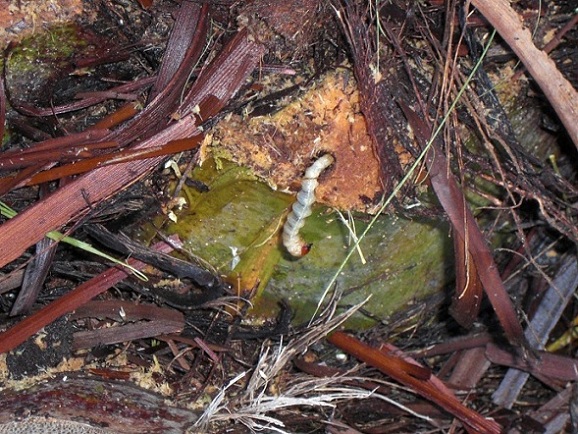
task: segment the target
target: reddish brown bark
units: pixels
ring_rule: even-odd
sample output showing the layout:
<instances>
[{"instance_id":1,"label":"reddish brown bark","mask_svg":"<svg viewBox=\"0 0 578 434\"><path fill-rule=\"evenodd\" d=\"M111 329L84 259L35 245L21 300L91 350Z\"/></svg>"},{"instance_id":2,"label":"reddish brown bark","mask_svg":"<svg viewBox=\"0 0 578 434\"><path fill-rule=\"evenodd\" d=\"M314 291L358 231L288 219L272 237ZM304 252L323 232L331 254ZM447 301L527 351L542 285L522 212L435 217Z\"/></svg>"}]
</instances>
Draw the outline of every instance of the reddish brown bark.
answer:
<instances>
[{"instance_id":1,"label":"reddish brown bark","mask_svg":"<svg viewBox=\"0 0 578 434\"><path fill-rule=\"evenodd\" d=\"M79 286L70 292L44 307L39 311L25 318L12 327L0 334L0 353L6 352L15 348L44 327L63 315L72 311L108 289L112 286L129 276L130 272L125 269L115 267L109 269L97 276ZM172 251L172 247L163 242L153 246L159 251L168 252ZM137 270L143 269L147 265L142 262L132 259L127 262Z\"/></svg>"},{"instance_id":2,"label":"reddish brown bark","mask_svg":"<svg viewBox=\"0 0 578 434\"><path fill-rule=\"evenodd\" d=\"M506 291L490 250L463 195L453 175L449 170L449 166L441 147L434 141L426 153L425 160L428 167L431 184L455 231L467 248L485 292L504 330L506 336L511 343L517 346L525 342L522 328L511 300ZM431 136L431 129L406 104L399 102L420 144L424 149ZM468 294L467 297L458 297L454 298L453 312L475 312L477 308L471 304L480 302L481 294ZM479 284L467 289L479 291Z\"/></svg>"},{"instance_id":3,"label":"reddish brown bark","mask_svg":"<svg viewBox=\"0 0 578 434\"><path fill-rule=\"evenodd\" d=\"M42 238L44 234L69 222L88 210L92 206L139 180L162 161L164 157L156 157L150 159L123 163L110 167L97 169L80 177L4 224L0 233L0 244L5 246L0 256L0 267L19 257L28 247ZM205 120L217 114L244 83L245 79L258 64L264 49L261 45L253 41L246 30L241 30L230 42L201 75L190 91L178 114L179 119L166 128L147 139L136 144L133 149L145 150L150 147L159 147L172 141L186 138L199 137L203 134L198 128L198 117L192 113L196 107L201 109L200 116ZM133 129L135 125L155 123L164 111L159 108L162 93L151 104L151 110L144 110L129 129ZM134 140L134 134L129 134L125 130L104 139L116 139L122 143L129 137Z\"/></svg>"},{"instance_id":4,"label":"reddish brown bark","mask_svg":"<svg viewBox=\"0 0 578 434\"><path fill-rule=\"evenodd\" d=\"M390 351L386 353L373 348L342 332L337 332L329 336L328 340L334 345L364 362L378 369L402 384L409 387L416 393L434 402L458 418L469 427L479 433L501 433L501 427L494 421L486 419L478 413L466 407L444 388L440 388L441 381L433 379L433 375L428 379L417 377L413 374L413 368L419 367L419 365L411 363L395 355ZM413 366L411 370L407 369L409 365Z\"/></svg>"}]
</instances>

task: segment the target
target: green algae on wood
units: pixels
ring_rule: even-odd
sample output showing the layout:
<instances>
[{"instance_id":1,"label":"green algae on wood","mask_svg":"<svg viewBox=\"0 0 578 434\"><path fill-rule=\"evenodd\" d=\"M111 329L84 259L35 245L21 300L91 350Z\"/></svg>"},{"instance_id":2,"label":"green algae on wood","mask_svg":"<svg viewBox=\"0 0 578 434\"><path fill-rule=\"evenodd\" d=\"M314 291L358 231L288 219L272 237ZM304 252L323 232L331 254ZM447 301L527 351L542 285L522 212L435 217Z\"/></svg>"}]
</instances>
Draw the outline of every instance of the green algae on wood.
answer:
<instances>
[{"instance_id":1,"label":"green algae on wood","mask_svg":"<svg viewBox=\"0 0 578 434\"><path fill-rule=\"evenodd\" d=\"M245 169L228 163L220 172L212 160L194 172L194 178L206 184L209 188L209 192L201 192L186 186L183 193L188 205L178 217L178 222L169 224L166 230L170 233L176 233L181 237L186 247L213 265L223 274L230 274L238 266L232 267L235 257L251 256L253 250L258 249L266 243L268 236L276 237L276 229L280 224L284 211L291 202L290 196L278 192L274 192L266 185L258 181Z\"/></svg>"},{"instance_id":2,"label":"green algae on wood","mask_svg":"<svg viewBox=\"0 0 578 434\"><path fill-rule=\"evenodd\" d=\"M194 171L193 178L206 184L210 191L200 192L189 188L184 194L188 204L178 216L178 221L163 228L167 233L176 233L185 241L185 247L217 267L218 271L242 282L246 279L258 285L261 297L252 301L256 306L254 311L269 317L277 313L265 311L274 308L275 300L287 300L294 312L295 322L302 322L310 319L327 284L336 272L351 246L348 230L335 211L321 206L314 206L313 215L308 218L302 232L304 239L313 244L311 252L297 261L285 251L279 240L279 233L290 205L295 200L293 196L272 190L265 184L257 180L245 169L227 163L220 172L212 161L207 163ZM363 265L357 253L346 265L336 281L338 289L345 291L341 304L348 305L357 303L372 295L366 308L378 317L385 317L403 308L411 301L439 291L451 280L451 249L446 225L441 223L437 229L430 224L383 215L360 245L367 262ZM367 225L365 215L358 214L355 222L357 233L361 233Z\"/></svg>"},{"instance_id":3,"label":"green algae on wood","mask_svg":"<svg viewBox=\"0 0 578 434\"><path fill-rule=\"evenodd\" d=\"M446 228L435 229L429 224L414 222L392 216L382 216L360 244L363 255L367 262L363 264L359 255L355 252L336 280L336 287L344 293L340 304L347 305L356 304L371 296L365 308L378 317L383 318L405 307L407 303L438 291L446 285L451 277L447 255L451 252ZM308 221L303 231L303 237L314 245L311 251L306 257L296 261L283 258L278 265L278 272L273 275L268 291L286 299L295 309L295 318L297 322L307 321L314 312L321 295L353 244L348 238L348 231L335 214L327 214L325 210L318 208ZM361 233L368 224L360 220L356 220L357 233Z\"/></svg>"},{"instance_id":4,"label":"green algae on wood","mask_svg":"<svg viewBox=\"0 0 578 434\"><path fill-rule=\"evenodd\" d=\"M12 90L12 95L18 100L27 101L40 94L46 89L46 84L65 73L72 71L73 65L73 57L87 48L89 44L87 36L76 24L69 23L65 24L59 24L25 38L12 49L9 53L6 66L6 80Z\"/></svg>"}]
</instances>

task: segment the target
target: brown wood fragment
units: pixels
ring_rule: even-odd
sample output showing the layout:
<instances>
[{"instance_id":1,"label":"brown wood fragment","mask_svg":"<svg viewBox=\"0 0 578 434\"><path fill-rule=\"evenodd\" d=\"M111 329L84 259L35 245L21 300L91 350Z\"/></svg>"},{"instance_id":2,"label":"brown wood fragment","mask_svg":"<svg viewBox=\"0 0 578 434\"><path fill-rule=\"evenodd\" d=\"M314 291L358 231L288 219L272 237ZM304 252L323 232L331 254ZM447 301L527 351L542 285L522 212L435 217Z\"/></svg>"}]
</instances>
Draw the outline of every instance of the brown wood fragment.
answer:
<instances>
[{"instance_id":1,"label":"brown wood fragment","mask_svg":"<svg viewBox=\"0 0 578 434\"><path fill-rule=\"evenodd\" d=\"M92 143L100 143L101 148L103 145L101 141L111 132L105 130L100 129L96 130L88 130L81 133L74 134L67 136L48 140L29 148L4 151L0 156L0 170L9 170L45 162L48 161L58 161L57 152L77 153L79 148ZM105 142L104 146L108 146L109 142Z\"/></svg>"},{"instance_id":2,"label":"brown wood fragment","mask_svg":"<svg viewBox=\"0 0 578 434\"><path fill-rule=\"evenodd\" d=\"M140 79L112 88L107 91L103 91L85 95L77 94L78 101L74 101L61 105L47 108L34 106L23 103L19 104L16 108L21 113L34 117L43 117L66 113L89 107L109 99L126 99L126 92L142 92L155 81L158 77L149 77ZM136 99L136 94L131 94L129 100ZM125 98L118 98L124 94ZM94 129L97 127L93 127L89 129Z\"/></svg>"},{"instance_id":3,"label":"brown wood fragment","mask_svg":"<svg viewBox=\"0 0 578 434\"><path fill-rule=\"evenodd\" d=\"M447 380L451 387L466 390L474 389L478 383L483 377L487 370L491 366L491 362L485 357L485 347L479 347L466 350L461 353L455 366L452 371L451 375Z\"/></svg>"},{"instance_id":4,"label":"brown wood fragment","mask_svg":"<svg viewBox=\"0 0 578 434\"><path fill-rule=\"evenodd\" d=\"M547 341L552 330L558 322L568 302L573 295L578 283L578 265L575 257L568 257L563 262L554 279L544 295L525 332L527 340L534 349L542 349ZM529 373L511 368L506 374L504 378L492 396L493 402L506 408L511 408L529 377Z\"/></svg>"},{"instance_id":5,"label":"brown wood fragment","mask_svg":"<svg viewBox=\"0 0 578 434\"><path fill-rule=\"evenodd\" d=\"M0 191L5 191L17 185L33 186L38 184L76 175L85 173L95 169L132 161L137 160L143 160L160 157L165 157L177 153L195 149L202 140L202 136L198 135L193 137L182 139L172 140L166 143L162 142L149 146L144 149L137 149L131 148L90 158L86 158L80 161L69 163L39 172L36 166L22 170L15 178L8 177L0 179ZM33 175L19 176L22 172L31 169L31 173L40 172Z\"/></svg>"},{"instance_id":6,"label":"brown wood fragment","mask_svg":"<svg viewBox=\"0 0 578 434\"><path fill-rule=\"evenodd\" d=\"M208 2L202 5L189 1L185 1L181 3L163 58L163 61L152 89L148 97L149 102L159 95L178 71L179 67L185 59L189 46L194 45L199 51L203 46L202 41L194 39L202 37L206 34L208 23ZM197 16L201 19L195 24L199 27L199 31L191 32L191 24Z\"/></svg>"},{"instance_id":7,"label":"brown wood fragment","mask_svg":"<svg viewBox=\"0 0 578 434\"><path fill-rule=\"evenodd\" d=\"M222 287L223 283L218 275L192 262L183 260L160 252L155 251L137 242L132 240L127 236L121 233L116 235L111 233L107 229L100 225L93 225L91 226L86 226L85 230L93 237L108 248L112 249L122 254L142 261L150 264L163 271L168 272L180 279L184 278L188 278L192 280L198 285L202 287L219 291Z\"/></svg>"},{"instance_id":8,"label":"brown wood fragment","mask_svg":"<svg viewBox=\"0 0 578 434\"><path fill-rule=\"evenodd\" d=\"M105 327L92 330L86 330L74 333L73 338L73 350L92 348L99 345L107 345L141 339L182 332L185 326L184 314L174 309L164 308L153 305L145 305L115 300L108 300L104 301L93 301L85 304L79 308L71 315L71 319L78 319L87 317L103 319L107 318L119 323L109 327Z\"/></svg>"},{"instance_id":9,"label":"brown wood fragment","mask_svg":"<svg viewBox=\"0 0 578 434\"><path fill-rule=\"evenodd\" d=\"M529 416L538 421L548 428L548 432L563 432L567 422L570 417L572 411L569 407L576 398L575 395L576 383L570 383L561 391L539 408L533 411L529 412ZM574 425L572 433L576 431L576 427ZM557 427L553 426L555 423Z\"/></svg>"},{"instance_id":10,"label":"brown wood fragment","mask_svg":"<svg viewBox=\"0 0 578 434\"><path fill-rule=\"evenodd\" d=\"M538 352L536 356L526 356L518 354L512 351L508 351L500 348L494 344L488 344L486 351L486 355L491 362L498 364L517 368L517 369L529 372L538 377L545 377L556 380L567 381L574 381L578 380L578 361L570 357L563 356L545 352Z\"/></svg>"},{"instance_id":11,"label":"brown wood fragment","mask_svg":"<svg viewBox=\"0 0 578 434\"><path fill-rule=\"evenodd\" d=\"M193 425L199 416L193 411L168 405L164 397L126 382L69 374L64 374L24 390L6 390L0 396L2 403L0 410L0 424L13 422L25 415L40 418L48 417L62 422L71 421L82 422L97 428L101 427L108 433L135 433L181 434ZM28 425L25 418L17 425L21 432L49 432L50 424L45 425L43 431L32 431L32 425Z\"/></svg>"},{"instance_id":12,"label":"brown wood fragment","mask_svg":"<svg viewBox=\"0 0 578 434\"><path fill-rule=\"evenodd\" d=\"M445 388L440 380L434 378L433 374L429 379L418 378L412 375L410 371L406 371L408 363L413 365L391 352L385 353L368 346L354 338L342 332L336 332L328 337L329 342L346 352L380 370L406 386L410 387L416 393L437 404L456 417L469 427L478 432L491 433L501 433L501 427L494 421L485 418L478 413L466 407Z\"/></svg>"},{"instance_id":13,"label":"brown wood fragment","mask_svg":"<svg viewBox=\"0 0 578 434\"><path fill-rule=\"evenodd\" d=\"M48 274L56 251L56 243L48 238L44 238L35 245L36 252L34 256L28 264L26 268L21 288L10 312L11 316L19 315L28 312L32 306L41 290Z\"/></svg>"},{"instance_id":14,"label":"brown wood fragment","mask_svg":"<svg viewBox=\"0 0 578 434\"><path fill-rule=\"evenodd\" d=\"M472 255L469 251L465 241L459 234L454 231L453 233L456 281L455 282L455 292L453 298L452 306L450 306L450 312L453 318L462 326L469 329L478 316L483 294L483 286L479 277L477 267Z\"/></svg>"}]
</instances>

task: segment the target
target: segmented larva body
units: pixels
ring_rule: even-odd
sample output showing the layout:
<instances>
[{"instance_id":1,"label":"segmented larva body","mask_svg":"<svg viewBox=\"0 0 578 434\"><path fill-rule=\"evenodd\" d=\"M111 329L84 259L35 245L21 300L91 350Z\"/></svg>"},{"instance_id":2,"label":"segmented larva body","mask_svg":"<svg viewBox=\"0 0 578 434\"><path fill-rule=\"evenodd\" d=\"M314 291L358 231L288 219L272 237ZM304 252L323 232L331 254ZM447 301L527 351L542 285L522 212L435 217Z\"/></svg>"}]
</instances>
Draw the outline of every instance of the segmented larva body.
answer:
<instances>
[{"instance_id":1,"label":"segmented larva body","mask_svg":"<svg viewBox=\"0 0 578 434\"><path fill-rule=\"evenodd\" d=\"M305 218L312 214L311 207L316 199L315 194L315 190L318 185L317 179L323 171L333 164L334 160L333 156L329 154L325 154L313 163L306 171L302 183L301 189L297 195L297 201L292 205L292 209L288 216L283 229L283 233L282 237L284 246L291 255L295 257L301 257L307 254L311 248L311 244L307 244L302 238L299 233L300 229L305 225Z\"/></svg>"}]
</instances>

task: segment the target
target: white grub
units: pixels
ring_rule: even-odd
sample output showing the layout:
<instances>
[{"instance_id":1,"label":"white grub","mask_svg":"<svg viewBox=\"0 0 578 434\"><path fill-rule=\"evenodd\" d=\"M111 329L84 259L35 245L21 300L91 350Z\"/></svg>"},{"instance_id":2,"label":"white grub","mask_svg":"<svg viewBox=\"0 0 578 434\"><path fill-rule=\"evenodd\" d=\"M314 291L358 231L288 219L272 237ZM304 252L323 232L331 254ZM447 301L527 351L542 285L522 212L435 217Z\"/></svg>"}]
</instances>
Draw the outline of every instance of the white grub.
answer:
<instances>
[{"instance_id":1,"label":"white grub","mask_svg":"<svg viewBox=\"0 0 578 434\"><path fill-rule=\"evenodd\" d=\"M288 252L294 257L301 257L309 252L311 245L306 243L299 234L300 230L305 225L305 219L312 213L311 208L316 199L315 194L315 190L318 185L318 178L323 171L333 164L335 158L330 154L325 154L314 162L306 171L302 183L301 189L297 195L297 201L292 205L292 209L288 216L283 229L283 243Z\"/></svg>"}]
</instances>

